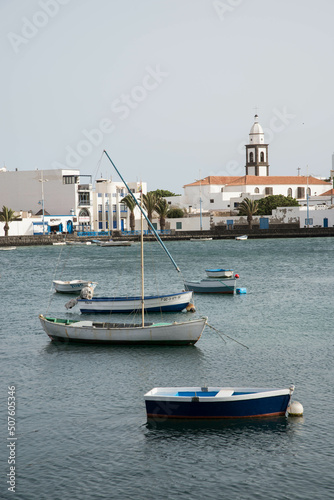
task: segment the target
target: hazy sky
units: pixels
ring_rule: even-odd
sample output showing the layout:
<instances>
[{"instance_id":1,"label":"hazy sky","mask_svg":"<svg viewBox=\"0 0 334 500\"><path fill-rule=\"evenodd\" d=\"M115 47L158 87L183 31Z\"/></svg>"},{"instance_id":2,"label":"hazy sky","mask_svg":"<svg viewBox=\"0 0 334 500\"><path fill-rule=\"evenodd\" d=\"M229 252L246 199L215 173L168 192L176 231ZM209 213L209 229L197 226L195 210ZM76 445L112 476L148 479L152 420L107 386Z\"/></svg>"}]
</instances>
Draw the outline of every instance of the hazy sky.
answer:
<instances>
[{"instance_id":1,"label":"hazy sky","mask_svg":"<svg viewBox=\"0 0 334 500\"><path fill-rule=\"evenodd\" d=\"M0 0L1 52L0 167L4 165L10 170L62 168L78 168L82 174L118 179L106 157L98 164L102 152L105 148L127 181L146 180L149 190L160 188L183 194L183 185L208 175L245 175L245 147L256 110L269 145L270 175L292 175L307 173L329 177L334 149L333 84L334 0Z\"/></svg>"}]
</instances>

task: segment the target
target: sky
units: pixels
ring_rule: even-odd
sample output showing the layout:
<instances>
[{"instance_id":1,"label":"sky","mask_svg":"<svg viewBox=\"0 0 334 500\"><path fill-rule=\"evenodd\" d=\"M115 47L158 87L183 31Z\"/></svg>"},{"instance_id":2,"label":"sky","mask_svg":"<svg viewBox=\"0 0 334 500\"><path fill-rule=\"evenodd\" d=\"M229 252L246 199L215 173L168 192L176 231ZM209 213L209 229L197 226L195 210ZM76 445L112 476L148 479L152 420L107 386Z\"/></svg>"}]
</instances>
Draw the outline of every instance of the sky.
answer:
<instances>
[{"instance_id":1,"label":"sky","mask_svg":"<svg viewBox=\"0 0 334 500\"><path fill-rule=\"evenodd\" d=\"M183 186L206 176L245 175L245 147L256 112L269 146L270 175L312 175L329 177L334 149L333 85L334 3L330 0L0 0L0 20L2 76L0 82L0 168L24 170L61 168L78 169L82 175L92 175L92 180L102 177L120 180L102 150L106 150L127 182L146 181L148 190L166 189L183 195Z\"/></svg>"}]
</instances>

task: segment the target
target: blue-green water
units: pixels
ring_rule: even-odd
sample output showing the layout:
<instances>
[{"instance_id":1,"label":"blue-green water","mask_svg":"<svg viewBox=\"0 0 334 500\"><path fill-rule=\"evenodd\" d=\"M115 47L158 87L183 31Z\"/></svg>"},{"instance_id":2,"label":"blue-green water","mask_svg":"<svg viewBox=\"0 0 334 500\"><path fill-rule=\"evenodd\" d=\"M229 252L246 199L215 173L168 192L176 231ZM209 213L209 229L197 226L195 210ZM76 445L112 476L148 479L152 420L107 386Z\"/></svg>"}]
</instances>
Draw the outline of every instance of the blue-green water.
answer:
<instances>
[{"instance_id":1,"label":"blue-green water","mask_svg":"<svg viewBox=\"0 0 334 500\"><path fill-rule=\"evenodd\" d=\"M34 499L129 499L133 500L152 499L325 499L334 498L333 463L334 435L333 310L334 238L235 241L169 242L168 247L179 266L185 279L205 277L205 268L222 266L234 269L240 275L239 286L247 288L247 295L225 296L195 295L196 314L167 314L168 319L184 319L206 314L210 325L249 347L249 350L227 338L225 342L214 330L206 328L199 342L193 347L117 347L56 345L51 342L39 324L38 314L46 312L65 317L80 317L77 308L67 311L64 305L70 297L52 293L52 279L88 278L99 282L96 294L139 293L139 267L138 246L107 248L93 246L75 247L23 247L11 252L0 252L1 318L0 324L1 388L1 467L0 498ZM227 421L207 424L178 422L164 425L147 425L143 394L155 386L203 385L269 386L285 387L295 383L294 399L304 405L304 417L291 419ZM145 245L147 291L173 291L181 287L182 280L156 242ZM8 492L6 482L8 473L7 386L16 386L16 442L15 451L16 493Z\"/></svg>"}]
</instances>

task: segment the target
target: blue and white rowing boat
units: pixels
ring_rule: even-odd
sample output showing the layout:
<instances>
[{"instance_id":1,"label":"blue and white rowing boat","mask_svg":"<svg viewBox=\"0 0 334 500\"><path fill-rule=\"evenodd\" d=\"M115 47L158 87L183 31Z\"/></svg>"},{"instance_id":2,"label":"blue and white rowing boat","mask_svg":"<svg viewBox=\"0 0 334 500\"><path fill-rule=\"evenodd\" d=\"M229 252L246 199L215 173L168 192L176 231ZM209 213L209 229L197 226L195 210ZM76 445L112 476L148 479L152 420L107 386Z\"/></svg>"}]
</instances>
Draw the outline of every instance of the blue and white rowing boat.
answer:
<instances>
[{"instance_id":1,"label":"blue and white rowing boat","mask_svg":"<svg viewBox=\"0 0 334 500\"><path fill-rule=\"evenodd\" d=\"M181 311L189 307L194 308L193 304L193 295L191 291L181 291L183 292L161 295L145 295L142 300L141 296L117 297L93 297L89 299L81 298L77 300L81 313L125 313L140 312L143 307L145 312L172 312Z\"/></svg>"},{"instance_id":2,"label":"blue and white rowing boat","mask_svg":"<svg viewBox=\"0 0 334 500\"><path fill-rule=\"evenodd\" d=\"M258 417L281 416L285 415L295 387L292 385L288 388L281 389L275 388L250 388L228 387L162 387L154 388L144 395L147 415L148 419L212 419Z\"/></svg>"},{"instance_id":3,"label":"blue and white rowing boat","mask_svg":"<svg viewBox=\"0 0 334 500\"><path fill-rule=\"evenodd\" d=\"M208 277L213 278L232 278L233 276L233 269L216 268L214 269L207 269L205 270Z\"/></svg>"}]
</instances>

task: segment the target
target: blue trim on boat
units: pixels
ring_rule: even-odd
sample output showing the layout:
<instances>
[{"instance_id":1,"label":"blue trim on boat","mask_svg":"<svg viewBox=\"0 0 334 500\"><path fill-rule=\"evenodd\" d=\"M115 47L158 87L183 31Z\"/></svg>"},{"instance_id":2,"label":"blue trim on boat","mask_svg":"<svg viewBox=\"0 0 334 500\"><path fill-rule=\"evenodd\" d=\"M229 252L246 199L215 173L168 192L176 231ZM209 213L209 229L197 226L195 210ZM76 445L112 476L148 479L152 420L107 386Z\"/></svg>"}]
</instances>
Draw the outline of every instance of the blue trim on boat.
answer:
<instances>
[{"instance_id":1,"label":"blue trim on boat","mask_svg":"<svg viewBox=\"0 0 334 500\"><path fill-rule=\"evenodd\" d=\"M156 312L170 312L181 311L186 308L189 303L190 302L186 302L181 304L171 305L171 304L159 307L151 307L149 306L144 308L145 311ZM84 306L80 306L80 311L83 313L103 313L107 312L124 313L129 313L137 311L141 311L141 307L137 308L138 309L133 308L118 310L117 309L113 310L111 305L109 309L97 309L91 310L93 309L85 309ZM84 303L88 301L83 300Z\"/></svg>"},{"instance_id":2,"label":"blue trim on boat","mask_svg":"<svg viewBox=\"0 0 334 500\"><path fill-rule=\"evenodd\" d=\"M119 301L142 300L140 296L112 297L105 297L97 296L99 297L94 297L91 299L78 299L78 302L86 301L88 300L92 302L105 301L115 302ZM189 291L183 291L181 292L164 295L154 295L144 296L144 301L147 300L161 298L166 298L170 297L181 296L189 293Z\"/></svg>"}]
</instances>

